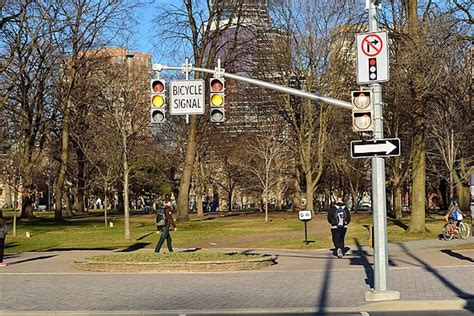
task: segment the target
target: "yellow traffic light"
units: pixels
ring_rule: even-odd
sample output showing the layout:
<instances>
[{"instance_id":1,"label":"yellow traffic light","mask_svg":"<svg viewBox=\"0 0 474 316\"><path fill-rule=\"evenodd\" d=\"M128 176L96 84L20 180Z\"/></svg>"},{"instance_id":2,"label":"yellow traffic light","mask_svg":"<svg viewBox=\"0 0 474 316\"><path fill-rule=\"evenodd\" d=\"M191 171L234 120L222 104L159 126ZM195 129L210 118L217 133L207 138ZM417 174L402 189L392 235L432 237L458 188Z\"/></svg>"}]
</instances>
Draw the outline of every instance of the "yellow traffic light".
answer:
<instances>
[{"instance_id":1,"label":"yellow traffic light","mask_svg":"<svg viewBox=\"0 0 474 316\"><path fill-rule=\"evenodd\" d=\"M152 97L152 105L159 108L163 106L165 101L164 102L164 97L160 95L155 95L153 96Z\"/></svg>"},{"instance_id":2,"label":"yellow traffic light","mask_svg":"<svg viewBox=\"0 0 474 316\"><path fill-rule=\"evenodd\" d=\"M211 78L209 82L210 90L210 118L211 122L225 122L225 86L224 79L216 77L217 78Z\"/></svg>"},{"instance_id":3,"label":"yellow traffic light","mask_svg":"<svg viewBox=\"0 0 474 316\"><path fill-rule=\"evenodd\" d=\"M158 79L152 79L151 82L151 123L161 123L165 122L166 117L165 113L166 109L166 98L165 94L166 92L165 81Z\"/></svg>"},{"instance_id":4,"label":"yellow traffic light","mask_svg":"<svg viewBox=\"0 0 474 316\"><path fill-rule=\"evenodd\" d=\"M224 101L223 97L219 94L213 94L211 98L211 106L222 106L224 102Z\"/></svg>"},{"instance_id":5,"label":"yellow traffic light","mask_svg":"<svg viewBox=\"0 0 474 316\"><path fill-rule=\"evenodd\" d=\"M372 92L369 90L364 90L362 91L351 91L352 101L352 126L354 132L374 132L373 109Z\"/></svg>"}]
</instances>

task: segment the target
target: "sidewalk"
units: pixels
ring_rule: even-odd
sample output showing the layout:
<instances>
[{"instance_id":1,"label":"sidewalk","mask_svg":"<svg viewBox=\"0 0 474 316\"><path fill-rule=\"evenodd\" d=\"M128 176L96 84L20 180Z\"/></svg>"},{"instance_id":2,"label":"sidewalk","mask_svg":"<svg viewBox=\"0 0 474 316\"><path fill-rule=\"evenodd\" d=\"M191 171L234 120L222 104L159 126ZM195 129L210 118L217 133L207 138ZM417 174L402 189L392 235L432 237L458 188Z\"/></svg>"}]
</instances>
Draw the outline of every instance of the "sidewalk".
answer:
<instances>
[{"instance_id":1,"label":"sidewalk","mask_svg":"<svg viewBox=\"0 0 474 316\"><path fill-rule=\"evenodd\" d=\"M416 254L417 258L428 262L434 267L461 266L473 264L474 238L466 240L457 239L449 241L441 240L423 240L388 244L389 258L389 266L394 267L401 267L420 266L419 262L407 252L412 252ZM5 272L26 273L83 273L73 268L72 263L94 255L122 252L119 250L74 250L70 251L30 252L15 254L7 254L5 260L10 266L0 269L0 274ZM334 258L329 250L325 249L296 250L274 249L257 249L213 248L212 251L243 251L268 254L278 256L278 265L271 268L277 270L322 270L326 269L326 261ZM350 260L335 260L332 269L353 269L357 266L361 266L363 262L368 264L373 254L373 250L367 246L355 245L349 251L345 258ZM471 249L456 251L448 250L459 245L472 245ZM141 249L136 251L149 252L153 249ZM177 248L176 252L187 250Z\"/></svg>"},{"instance_id":2,"label":"sidewalk","mask_svg":"<svg viewBox=\"0 0 474 316\"><path fill-rule=\"evenodd\" d=\"M453 246L473 244L474 238L467 240L440 241L436 240L418 241L389 245L389 290L400 291L401 301L370 303L364 302L364 294L373 284L372 250L356 244L343 259L334 258L329 250L238 249L252 252L265 253L278 256L277 264L267 269L235 272L173 273L102 273L78 271L71 266L73 262L92 255L112 251L81 251L26 253L9 256L5 261L11 265L0 269L0 299L3 303L0 311L64 311L90 310L95 311L146 310L150 311L167 310L172 306L173 310L255 310L316 308L316 311L362 311L433 310L462 309L474 312L474 249L450 250ZM170 299L164 302L158 298L166 294ZM138 251L151 251L149 248Z\"/></svg>"}]
</instances>

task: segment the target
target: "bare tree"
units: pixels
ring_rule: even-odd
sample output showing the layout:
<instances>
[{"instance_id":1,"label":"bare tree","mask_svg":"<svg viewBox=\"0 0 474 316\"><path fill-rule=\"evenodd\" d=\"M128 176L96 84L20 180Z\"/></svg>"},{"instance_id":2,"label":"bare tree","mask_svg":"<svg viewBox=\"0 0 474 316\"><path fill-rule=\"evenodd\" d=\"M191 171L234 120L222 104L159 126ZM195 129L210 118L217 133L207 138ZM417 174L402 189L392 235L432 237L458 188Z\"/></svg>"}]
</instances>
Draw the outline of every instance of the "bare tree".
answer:
<instances>
[{"instance_id":1,"label":"bare tree","mask_svg":"<svg viewBox=\"0 0 474 316\"><path fill-rule=\"evenodd\" d=\"M87 57L83 52L102 47L116 37L118 33L126 31L125 24L131 21L124 18L131 13L133 6L126 1L112 1L100 2L89 0L83 1L61 1L51 10L46 12L46 21L53 24L58 49L62 50L63 58L61 66L62 76L60 80L61 88L60 107L62 116L60 165L56 181L55 194L55 217L57 221L62 221L62 203L63 191L69 158L70 130L73 109L77 107L76 86L79 76L84 74L84 68L87 64Z\"/></svg>"},{"instance_id":2,"label":"bare tree","mask_svg":"<svg viewBox=\"0 0 474 316\"><path fill-rule=\"evenodd\" d=\"M35 174L41 162L41 154L46 144L49 127L49 123L54 116L54 111L51 110L51 102L55 97L52 77L55 73L54 65L58 61L49 26L37 22L36 17L49 8L36 3L20 3L20 12L21 19L10 20L1 32L5 37L5 49L9 50L5 56L10 56L5 65L6 67L2 72L2 81L7 87L2 110L5 122L9 129L3 141L9 150L10 162L18 165L14 168L7 168L3 170L7 173L16 170L19 174L15 176L7 176L7 178L19 179L18 188L22 194L22 218L31 219L33 215L33 204L35 200Z\"/></svg>"},{"instance_id":3,"label":"bare tree","mask_svg":"<svg viewBox=\"0 0 474 316\"><path fill-rule=\"evenodd\" d=\"M150 59L148 58L133 59L132 55L127 55L125 49L119 49L123 54L109 56L105 56L108 66L104 68L103 76L99 84L101 88L100 102L104 110L101 119L108 123L107 128L103 122L101 125L111 138L109 145L113 144L120 149L122 167L122 171L125 225L125 232L124 239L130 240L129 182L130 170L130 159L133 152L132 150L134 145L142 140L148 129L149 124L148 107L147 108L148 100L147 96L149 89ZM104 50L104 54L107 55L107 50Z\"/></svg>"},{"instance_id":4,"label":"bare tree","mask_svg":"<svg viewBox=\"0 0 474 316\"><path fill-rule=\"evenodd\" d=\"M275 189L276 185L280 179L283 161L283 156L287 147L287 142L286 135L282 134L283 129L278 122L271 122L267 125L272 127L262 134L255 135L246 141L245 152L245 162L241 167L249 172L257 179L258 187L260 188L265 210L265 222L269 221L268 212L268 205L270 198L270 192Z\"/></svg>"},{"instance_id":5,"label":"bare tree","mask_svg":"<svg viewBox=\"0 0 474 316\"><path fill-rule=\"evenodd\" d=\"M346 47L345 41L334 35L336 28L342 24L350 27L357 15L351 16L351 7L348 1L312 1L301 0L293 2L283 1L276 1L274 9L278 24L283 26L285 36L280 42L284 45L276 48L277 55L274 59L280 64L288 67L279 69L285 84L303 90L315 92L322 95L329 94L334 97L342 96L342 91L336 84L330 85L329 80L334 81L334 72L329 71L332 56L337 55L346 59L350 55L337 53ZM297 163L302 174L306 188L307 209L313 210L314 193L317 187L324 169L324 152L328 143L328 126L330 114L333 109L325 105L316 105L313 101L288 98L287 101L279 104L282 115L290 125L295 141L294 151L298 153ZM290 56L290 63L286 59Z\"/></svg>"},{"instance_id":6,"label":"bare tree","mask_svg":"<svg viewBox=\"0 0 474 316\"><path fill-rule=\"evenodd\" d=\"M241 23L240 16L243 1L199 1L183 0L179 5L171 4L165 7L161 5L158 9L160 18L159 29L166 28L165 36L161 38L162 43L171 42L167 46L175 55L186 56L192 52L191 57L193 63L196 67L213 68L216 57L225 52L232 52L238 36ZM198 127L206 118L191 115L188 127L186 149L180 180L177 208L177 221L189 221L188 209L191 179L197 148ZM201 78L202 74L196 73L194 78ZM232 27L234 36L227 33ZM233 54L226 54L227 58L232 58ZM188 52L181 53L181 48Z\"/></svg>"}]
</instances>

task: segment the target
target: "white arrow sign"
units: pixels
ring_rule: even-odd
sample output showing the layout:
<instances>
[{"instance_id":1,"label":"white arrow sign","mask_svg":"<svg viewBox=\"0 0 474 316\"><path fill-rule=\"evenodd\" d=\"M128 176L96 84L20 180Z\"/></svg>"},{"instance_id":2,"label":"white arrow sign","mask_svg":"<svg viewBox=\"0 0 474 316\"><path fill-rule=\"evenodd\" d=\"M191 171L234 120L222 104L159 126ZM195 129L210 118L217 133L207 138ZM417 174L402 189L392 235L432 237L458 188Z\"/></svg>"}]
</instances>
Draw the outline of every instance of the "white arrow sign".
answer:
<instances>
[{"instance_id":1,"label":"white arrow sign","mask_svg":"<svg viewBox=\"0 0 474 316\"><path fill-rule=\"evenodd\" d=\"M389 154L390 153L395 149L398 147L396 146L390 142L385 142L387 143L373 144L369 144L357 146L358 145L354 146L354 153L362 153L381 152L385 152L385 154Z\"/></svg>"},{"instance_id":2,"label":"white arrow sign","mask_svg":"<svg viewBox=\"0 0 474 316\"><path fill-rule=\"evenodd\" d=\"M380 139L369 141L351 141L351 158L367 158L379 156L399 156L401 151L400 148L400 139L396 138L391 139Z\"/></svg>"}]
</instances>

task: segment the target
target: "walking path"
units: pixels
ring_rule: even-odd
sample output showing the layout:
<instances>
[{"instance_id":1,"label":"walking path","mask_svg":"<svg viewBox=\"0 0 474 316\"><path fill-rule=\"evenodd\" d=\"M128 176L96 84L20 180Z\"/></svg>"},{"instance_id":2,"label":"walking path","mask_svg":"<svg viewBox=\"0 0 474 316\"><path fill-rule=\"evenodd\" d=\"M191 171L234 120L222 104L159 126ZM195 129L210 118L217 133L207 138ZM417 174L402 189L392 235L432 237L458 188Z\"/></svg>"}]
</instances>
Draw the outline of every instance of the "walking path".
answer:
<instances>
[{"instance_id":1,"label":"walking path","mask_svg":"<svg viewBox=\"0 0 474 316\"><path fill-rule=\"evenodd\" d=\"M239 249L247 251L277 255L277 265L262 270L194 273L103 273L78 271L71 266L73 262L92 255L112 251L81 251L26 253L8 255L6 261L10 265L0 270L0 314L39 311L136 311L152 311L156 313L167 311L254 311L304 309L316 312L344 311L349 312L385 310L437 310L454 309L474 312L474 247L466 247L474 244L474 238L465 241L461 240L444 241L438 240L416 241L389 245L389 290L400 291L401 301L370 303L364 302L364 294L373 284L372 249L358 245L353 246L344 258L338 260L327 250Z\"/></svg>"}]
</instances>

